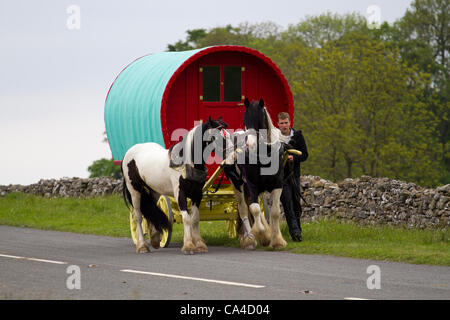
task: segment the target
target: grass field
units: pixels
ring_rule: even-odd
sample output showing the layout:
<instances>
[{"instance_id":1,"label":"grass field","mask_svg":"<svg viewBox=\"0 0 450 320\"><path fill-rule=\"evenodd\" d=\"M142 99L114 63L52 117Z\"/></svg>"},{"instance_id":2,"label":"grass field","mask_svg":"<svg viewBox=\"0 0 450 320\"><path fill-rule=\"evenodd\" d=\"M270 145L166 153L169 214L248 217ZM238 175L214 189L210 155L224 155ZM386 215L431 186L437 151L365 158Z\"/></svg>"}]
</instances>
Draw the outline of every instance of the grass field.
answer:
<instances>
[{"instance_id":1,"label":"grass field","mask_svg":"<svg viewBox=\"0 0 450 320\"><path fill-rule=\"evenodd\" d=\"M285 222L281 225L284 237L288 242L288 246L283 250L295 253L308 254L319 254L392 261L419 264L442 265L450 266L450 233L449 229L439 230L423 230L384 226L370 227L364 227L349 223L343 223L336 221L320 221L303 225L303 241L299 243L291 242ZM14 193L0 199L0 225L7 225L25 227L118 237L130 237L128 210L119 196L110 196L86 199L78 199L64 198L50 199L19 193ZM202 221L200 227L201 233L208 245L240 247L237 239L228 237L225 221ZM182 242L183 234L182 224L174 224L171 242Z\"/></svg>"}]
</instances>

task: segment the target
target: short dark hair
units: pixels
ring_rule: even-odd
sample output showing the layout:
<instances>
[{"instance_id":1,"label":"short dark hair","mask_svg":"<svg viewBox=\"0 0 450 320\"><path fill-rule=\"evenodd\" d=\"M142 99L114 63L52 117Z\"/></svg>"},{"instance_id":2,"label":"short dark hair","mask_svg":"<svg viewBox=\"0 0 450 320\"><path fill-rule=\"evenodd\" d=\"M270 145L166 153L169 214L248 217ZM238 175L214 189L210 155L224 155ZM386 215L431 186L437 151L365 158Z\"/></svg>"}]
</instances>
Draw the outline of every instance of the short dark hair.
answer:
<instances>
[{"instance_id":1,"label":"short dark hair","mask_svg":"<svg viewBox=\"0 0 450 320\"><path fill-rule=\"evenodd\" d=\"M286 119L290 120L289 114L286 112L280 112L278 115L278 120L282 120Z\"/></svg>"}]
</instances>

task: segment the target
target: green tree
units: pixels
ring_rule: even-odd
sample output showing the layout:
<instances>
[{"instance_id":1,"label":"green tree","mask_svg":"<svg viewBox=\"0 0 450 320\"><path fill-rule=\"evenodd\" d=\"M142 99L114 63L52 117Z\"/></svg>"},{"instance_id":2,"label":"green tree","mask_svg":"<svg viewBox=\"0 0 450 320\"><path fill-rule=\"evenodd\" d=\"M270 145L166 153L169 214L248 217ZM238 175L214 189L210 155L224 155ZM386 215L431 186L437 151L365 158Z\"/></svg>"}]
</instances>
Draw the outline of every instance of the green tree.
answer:
<instances>
[{"instance_id":1,"label":"green tree","mask_svg":"<svg viewBox=\"0 0 450 320\"><path fill-rule=\"evenodd\" d=\"M282 70L294 93L296 126L304 130L311 152L311 160L306 163L304 173L317 174L335 180L365 174L403 179L429 185L450 183L450 153L448 67L448 0L415 0L403 18L391 25L385 21L378 29L369 29L365 18L359 14L338 15L330 13L308 17L290 26L285 30L271 22L254 24L242 23L237 26L228 25L207 30L203 29L188 30L186 40L179 41L171 47L177 51L215 45L242 45L256 49L270 57Z\"/></svg>"},{"instance_id":2,"label":"green tree","mask_svg":"<svg viewBox=\"0 0 450 320\"><path fill-rule=\"evenodd\" d=\"M450 0L415 0L402 18L394 24L392 39L400 48L403 60L410 65L417 65L419 71L429 73L431 77L430 85L425 89L424 102L426 106L439 120L436 131L440 144L440 158L444 169L440 179L441 183L450 183L450 96L449 75L450 71L449 60L450 36Z\"/></svg>"},{"instance_id":3,"label":"green tree","mask_svg":"<svg viewBox=\"0 0 450 320\"><path fill-rule=\"evenodd\" d=\"M194 49L198 47L198 43L201 39L205 37L207 33L205 29L192 29L194 30L189 30L185 33L187 33L187 39L184 41L180 40L178 41L174 44L169 44L167 47L168 51L182 51Z\"/></svg>"},{"instance_id":4,"label":"green tree","mask_svg":"<svg viewBox=\"0 0 450 320\"><path fill-rule=\"evenodd\" d=\"M297 24L295 25L290 25L284 35L284 39L290 41L299 42L306 45L311 48L321 47L330 42L336 41L342 38L343 36L355 33L366 33L369 31L366 20L361 14L356 13L341 15L330 13L323 14L316 16L308 16Z\"/></svg>"},{"instance_id":5,"label":"green tree","mask_svg":"<svg viewBox=\"0 0 450 320\"><path fill-rule=\"evenodd\" d=\"M120 166L114 165L113 160L110 160L103 158L93 162L88 168L89 174L90 172L89 178L100 177L109 176L107 177L112 177L116 179L120 179L122 177L121 170Z\"/></svg>"},{"instance_id":6,"label":"green tree","mask_svg":"<svg viewBox=\"0 0 450 320\"><path fill-rule=\"evenodd\" d=\"M428 77L400 63L398 51L393 50L382 42L361 36L345 39L337 43L330 42L319 48L313 48L306 50L304 55L297 59L297 74L301 75L293 84L296 103L295 117L297 126L303 129L309 142L311 157L305 167L305 171L335 180L367 174L373 176L384 176L412 181L427 185L436 184L440 172L434 165L434 149L436 142L432 134L436 124L434 116L427 111L419 100Z\"/></svg>"}]
</instances>

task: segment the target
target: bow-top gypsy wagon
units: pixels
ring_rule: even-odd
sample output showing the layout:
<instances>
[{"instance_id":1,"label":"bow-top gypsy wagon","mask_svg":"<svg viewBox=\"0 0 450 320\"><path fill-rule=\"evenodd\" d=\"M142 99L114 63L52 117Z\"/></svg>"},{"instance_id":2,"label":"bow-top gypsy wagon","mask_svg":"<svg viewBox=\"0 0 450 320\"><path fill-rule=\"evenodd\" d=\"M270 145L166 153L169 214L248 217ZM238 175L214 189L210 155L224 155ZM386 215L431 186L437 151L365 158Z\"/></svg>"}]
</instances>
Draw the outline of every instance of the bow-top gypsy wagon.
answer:
<instances>
[{"instance_id":1,"label":"bow-top gypsy wagon","mask_svg":"<svg viewBox=\"0 0 450 320\"><path fill-rule=\"evenodd\" d=\"M292 120L294 107L293 97L287 81L280 70L270 58L255 50L240 46L214 46L195 50L180 52L164 52L146 55L134 61L121 71L111 86L105 102L105 124L107 136L115 164L121 164L127 151L136 144L154 142L167 149L178 143L180 135L173 135L177 129L191 130L195 125L210 119L220 118L233 130L243 128L243 119L245 111L244 98L255 99L262 97L273 122L279 112L288 112ZM200 208L200 220L228 220L229 234L233 235L237 211L233 191L227 178L218 179L219 160L208 166L208 181L205 186L203 199ZM170 222L181 222L182 218L174 199L162 195L157 204L168 217ZM130 225L133 239L136 244L136 224L131 210L130 215ZM166 232L161 239L161 246L168 246L171 236L170 232Z\"/></svg>"}]
</instances>

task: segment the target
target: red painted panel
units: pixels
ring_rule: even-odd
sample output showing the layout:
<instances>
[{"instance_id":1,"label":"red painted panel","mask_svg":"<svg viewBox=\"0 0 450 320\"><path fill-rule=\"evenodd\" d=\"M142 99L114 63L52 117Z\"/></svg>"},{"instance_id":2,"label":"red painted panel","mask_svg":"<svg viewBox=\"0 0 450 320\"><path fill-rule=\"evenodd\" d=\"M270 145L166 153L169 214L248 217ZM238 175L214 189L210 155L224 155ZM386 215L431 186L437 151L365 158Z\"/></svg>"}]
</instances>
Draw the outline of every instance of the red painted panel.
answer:
<instances>
[{"instance_id":1,"label":"red painted panel","mask_svg":"<svg viewBox=\"0 0 450 320\"><path fill-rule=\"evenodd\" d=\"M293 119L294 107L292 93L286 80L281 71L273 62L270 58L255 50L250 48L239 46L232 46L226 45L224 46L217 46L205 48L189 58L183 63L173 75L166 87L161 104L161 118L163 135L167 146L170 145L170 130L167 125L166 120L170 115L168 115L168 101L174 85L181 73L191 65L203 57L208 57L204 59L212 59L212 54L217 54L219 59L229 59L237 53L248 55L261 62L263 65L272 70L282 87L282 99L287 101L287 110ZM258 89L260 93L266 93L261 91L261 71L259 71L258 82Z\"/></svg>"},{"instance_id":2,"label":"red painted panel","mask_svg":"<svg viewBox=\"0 0 450 320\"><path fill-rule=\"evenodd\" d=\"M265 102L266 107L272 119L272 121L276 126L277 120L277 116L279 112L286 112L289 110L288 105L288 100L285 94L284 95L284 90L280 80L274 71L266 65L260 62L259 85L259 97L256 97L256 99L263 98Z\"/></svg>"},{"instance_id":3,"label":"red painted panel","mask_svg":"<svg viewBox=\"0 0 450 320\"><path fill-rule=\"evenodd\" d=\"M167 128L163 127L167 148L176 143L176 141L168 141L174 129L180 128L191 129L195 120L206 120L209 116L216 118L222 116L223 120L229 124L229 128L236 129L243 127L243 117L245 110L242 100L238 102L223 102L223 87L221 97L222 102L206 102L199 100L202 93L202 79L199 67L206 65L218 65L222 67L222 82L223 80L223 66L241 66L246 69L242 73L242 95L252 100L264 99L268 110L275 126L277 122L277 114L282 111L287 111L293 118L293 101L292 94L287 83L280 70L267 57L252 49L236 46L219 46L217 47L207 48L191 58L176 72L166 88L166 92L163 98L162 108L165 112ZM208 166L210 175L214 172L217 165Z\"/></svg>"},{"instance_id":4,"label":"red painted panel","mask_svg":"<svg viewBox=\"0 0 450 320\"><path fill-rule=\"evenodd\" d=\"M243 52L216 52L214 53L208 54L199 59L199 67L210 65L218 65L221 69L221 102L212 102L200 101L200 113L202 118L206 119L210 116L214 118L222 117L225 122L229 125L229 128L236 129L242 127L241 122L242 124L241 117L243 100L232 102L224 102L224 66L243 66ZM198 96L202 95L202 76L200 71L199 73L199 87ZM243 74L241 78L245 78ZM243 85L244 81L242 81Z\"/></svg>"}]
</instances>

